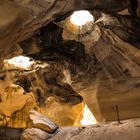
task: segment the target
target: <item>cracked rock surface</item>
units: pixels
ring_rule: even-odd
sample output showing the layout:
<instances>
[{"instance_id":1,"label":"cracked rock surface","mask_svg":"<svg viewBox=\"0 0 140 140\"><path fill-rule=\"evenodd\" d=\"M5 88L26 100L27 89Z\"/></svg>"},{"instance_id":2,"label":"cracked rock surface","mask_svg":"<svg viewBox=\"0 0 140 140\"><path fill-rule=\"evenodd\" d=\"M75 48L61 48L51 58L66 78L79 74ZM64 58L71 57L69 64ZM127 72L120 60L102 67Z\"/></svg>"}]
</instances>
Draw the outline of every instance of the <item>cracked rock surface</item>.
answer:
<instances>
[{"instance_id":1,"label":"cracked rock surface","mask_svg":"<svg viewBox=\"0 0 140 140\"><path fill-rule=\"evenodd\" d=\"M115 122L106 123L98 124L92 126L78 127L65 127L58 130L58 132L52 134L46 133L44 132L46 131L40 132L42 130L33 129L35 128L25 130L23 134L23 139L26 140L43 140L47 139L52 140L90 140L98 140L102 139L106 140L110 139L111 140L133 140L139 140L140 136L139 132L140 130L140 126L139 119L135 119L131 120L126 120L119 123L115 121ZM38 131L37 132L37 133L34 132Z\"/></svg>"},{"instance_id":2,"label":"cracked rock surface","mask_svg":"<svg viewBox=\"0 0 140 140\"><path fill-rule=\"evenodd\" d=\"M120 113L120 119L128 119L138 117L140 117L140 93L139 95L140 87L140 50L140 1L138 0L80 0L26 0L1 0L0 3L0 73L0 113L8 117L10 116L24 107L26 102L25 99L17 108L16 103L5 109L1 107L7 103L8 107L10 103L10 99L17 97L15 93L4 94L4 90L12 84L16 84L22 87L25 92L19 94L26 98L31 92L35 100L33 104L35 104L32 108L40 109L43 105L45 109L47 100L50 96L54 97L56 102L63 108L63 104L73 107L79 105L84 100L99 122L110 121L117 119L115 107L117 105ZM92 29L86 32L87 25L82 34L74 35L74 27L69 28L69 19L73 11L81 9L89 9L91 13L95 18ZM17 67L13 69L4 66L5 59L9 59L20 55L27 56L36 62L31 69L21 69ZM80 113L83 107L78 107L80 111L75 113L74 117L69 119L72 123L67 124L74 124L75 116ZM123 11L122 10L126 10L128 15L118 13ZM20 118L25 121L21 110ZM28 112L30 110L23 108ZM17 109L13 108L15 105ZM8 94L7 98L4 97Z\"/></svg>"}]
</instances>

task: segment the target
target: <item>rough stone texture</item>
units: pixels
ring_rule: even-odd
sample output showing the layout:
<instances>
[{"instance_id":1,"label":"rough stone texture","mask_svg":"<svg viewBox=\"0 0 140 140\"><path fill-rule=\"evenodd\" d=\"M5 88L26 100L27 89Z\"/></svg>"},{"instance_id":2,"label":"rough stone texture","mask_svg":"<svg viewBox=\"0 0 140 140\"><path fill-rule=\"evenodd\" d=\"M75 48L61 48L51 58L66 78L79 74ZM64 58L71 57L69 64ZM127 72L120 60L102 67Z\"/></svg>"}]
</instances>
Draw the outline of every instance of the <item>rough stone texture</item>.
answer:
<instances>
[{"instance_id":1,"label":"rough stone texture","mask_svg":"<svg viewBox=\"0 0 140 140\"><path fill-rule=\"evenodd\" d=\"M33 124L34 127L37 128L41 129L42 130L50 133L54 133L58 128L58 126L48 118L44 115L43 115L38 112L34 110L31 110L30 113L30 119L32 120Z\"/></svg>"},{"instance_id":2,"label":"rough stone texture","mask_svg":"<svg viewBox=\"0 0 140 140\"><path fill-rule=\"evenodd\" d=\"M83 107L84 107L83 103L78 104L76 105L72 105L64 103L60 103L56 98L52 97L48 98L48 100L46 100L43 106L39 106L36 102L38 101L35 98L34 94L30 93L26 93L22 88L16 85L16 87L12 86L5 89L1 89L1 90L5 90L0 94L1 99L0 106L0 125L4 126L8 125L6 126L17 128L23 128L30 127L33 125L30 119L29 118L29 111L34 108L45 115L46 116L47 116L52 120L61 126L78 125L78 126L81 125L80 120L81 122L83 111ZM18 98L18 102L17 100Z\"/></svg>"},{"instance_id":3,"label":"rough stone texture","mask_svg":"<svg viewBox=\"0 0 140 140\"><path fill-rule=\"evenodd\" d=\"M140 90L139 88L134 88L121 92L113 90L110 90L105 88L105 84L97 84L97 86L88 91L89 90L85 91L80 95L83 95L83 97L91 111L92 111L97 120L97 121L102 122L106 121L117 120L118 119L117 114L116 106L118 106L119 114L120 119L122 120L135 117L139 117L140 116L139 112L140 108L139 106L140 96L139 92ZM118 87L118 85L113 84L113 87ZM88 96L86 93L88 92ZM107 81L106 82L107 84Z\"/></svg>"},{"instance_id":4,"label":"rough stone texture","mask_svg":"<svg viewBox=\"0 0 140 140\"><path fill-rule=\"evenodd\" d=\"M48 39L44 44L46 43L46 52L44 50L37 54L32 56L33 58L43 60L52 65L56 63L56 67L52 70L57 71L60 67L61 71L67 71L67 76L70 79L67 81L76 92L81 94L92 111L98 121L107 121L116 119L116 112L113 108L117 105L119 106L119 110L121 113L121 119L131 118L135 117L139 117L140 115L138 110L140 109L138 103L140 99L138 94L139 90L139 69L140 71L139 62L139 46L139 20L130 18L129 16L124 17L119 15L115 15L103 13L97 11L93 11L93 16L94 14L96 20L94 25L94 29L88 34L83 35L79 35L79 39L78 37L73 35L73 31L71 31L71 35L66 29L67 21L59 22L59 26L63 28L63 29L56 27L55 31L51 34L49 31L48 27L52 27L50 25L45 27L48 34L53 36L54 33L58 34L57 37L53 37L57 40L60 37L59 45L58 42L53 43L52 49L49 53L49 47L47 51L47 41L52 42ZM40 38L41 40L45 40L45 35L41 31ZM62 50L58 50L57 46L63 46ZM63 78L61 76L58 81L61 83ZM108 97L108 101L104 100L104 96ZM130 32L126 32L126 25ZM106 115L106 111L111 115ZM48 74L52 71L48 70ZM132 91L135 94L131 94ZM124 101L119 101L122 99ZM128 113L131 111L131 114ZM59 62L57 61L59 58Z\"/></svg>"},{"instance_id":5,"label":"rough stone texture","mask_svg":"<svg viewBox=\"0 0 140 140\"><path fill-rule=\"evenodd\" d=\"M80 125L80 122L82 118L83 111L83 107L84 107L83 103L77 104L74 105L70 104L71 100L68 101L68 103L64 103L59 100L59 98L53 97L46 98L43 102L40 98L40 103L38 103L39 99L38 101L36 97L32 92L28 92L28 93L21 87L17 85L9 86L9 84L11 85L13 80L8 78L9 75L7 73L7 78L1 83L0 102L0 125L6 126L4 125L6 125L10 127L21 128L30 127L32 124L29 118L29 113L30 109L35 109L49 117L52 120L57 123L61 126L74 125ZM26 89L28 84L27 82L23 87Z\"/></svg>"},{"instance_id":6,"label":"rough stone texture","mask_svg":"<svg viewBox=\"0 0 140 140\"><path fill-rule=\"evenodd\" d=\"M93 126L85 128L74 128L76 129L69 128L65 129L49 140L61 140L63 136L63 139L66 140L94 140L92 139L97 140L102 139L106 140L110 139L111 140L130 140L138 140L140 139L139 130L140 132L139 120L127 120L129 121L124 121L123 124L119 124L118 126L117 122L112 123L108 124Z\"/></svg>"},{"instance_id":7,"label":"rough stone texture","mask_svg":"<svg viewBox=\"0 0 140 140\"><path fill-rule=\"evenodd\" d=\"M115 103L113 99L117 97L116 94L118 93L127 94L127 91L131 92L133 88L137 88L137 92L134 92L133 99L131 97L131 101L126 96L122 99L126 101L121 106L121 118L124 119L128 118L139 117L140 115L135 108L139 109L139 105L137 104L139 100L139 95L137 94L139 91L139 69L140 71L139 62L139 42L140 38L139 37L140 29L139 25L140 21L137 19L126 16L117 15L113 14L109 14L94 10L95 11L90 12L95 16L95 20L94 27L88 34L84 34L79 36L79 40L74 35L71 40L70 35L66 30L67 22L62 22L66 19L64 19L58 23L62 27L59 27L51 23L45 27L40 30L40 34L35 36L36 40L36 45L40 51L29 55L35 59L42 61L47 64L47 67L41 68L29 73L23 71L21 75L15 73L14 82L18 83L21 86L25 87L27 82L31 83L31 86L27 87L27 92L32 91L35 95L38 102L44 104L45 100L50 96L56 97L60 102L69 103L73 105L82 102L82 97L78 93L82 95L92 111L98 121L111 120L117 119L115 115L114 116L114 104L120 106L119 97ZM100 90L94 92L94 87L98 87L105 90L112 92L112 94L107 93L108 96L110 96L110 101L106 107L107 112L109 111L111 115L109 116L103 111L102 104L107 103L102 99L100 103L100 97L103 97L104 95L101 96ZM98 100L92 101L91 95ZM138 101L134 103L132 102L135 97ZM129 110L132 111L130 117L128 114ZM108 108L110 104L113 108L113 109ZM88 98L91 100L86 100ZM129 108L127 110L124 108ZM127 102L130 102L128 105ZM64 24L60 24L61 22ZM126 27L128 30L127 32ZM65 39L64 37L65 32ZM39 44L38 39L40 42ZM24 48L23 51L24 54Z\"/></svg>"},{"instance_id":8,"label":"rough stone texture","mask_svg":"<svg viewBox=\"0 0 140 140\"><path fill-rule=\"evenodd\" d=\"M127 0L123 1L113 0L100 1L96 0L85 1L85 0L80 1L70 0L72 1L58 0L51 1L44 0L34 1L30 0L22 1L18 1L2 0L0 3L0 17L2 22L0 24L0 61L2 62L4 58L9 58L22 53L25 55L29 55L35 59L43 61L50 66L43 69L36 69L32 71L23 71L17 70L20 74L11 69L9 84L13 80L26 89L28 93L32 90L38 102L43 104L48 97L54 95L60 102L67 103L74 105L82 101L82 97L78 93L82 95L98 120L100 121L107 120L112 120L116 119L114 113L114 104L120 106L121 117L122 119L127 118L139 117L140 115L137 111L139 108L139 88L140 54L139 50L140 46L140 20L135 16L139 16L139 1L136 9L132 6L134 3ZM67 25L63 24L59 25L59 27L50 22L55 20L57 17L56 23L65 21L65 17L64 14L70 14L69 12L80 9L94 9L91 12L95 17L94 29L86 34L80 34L78 38L69 33L65 30ZM107 101L99 98L104 98L104 91L108 91L106 97L110 96L110 102L105 106L107 113L108 111L113 114L109 116L101 109L105 109L101 106ZM131 16L123 16L115 14L113 11L118 12L130 6L131 3ZM27 39L36 33L39 32L34 37L29 39L34 41L33 52L29 49L31 53L27 53L28 48L33 44L31 44L24 46L29 40L25 40ZM2 70L0 77L0 81L5 82L7 68L4 73ZM92 94L97 96L89 100L91 92ZM20 43L21 47L16 44L24 40L25 42ZM92 100L97 97L96 104ZM93 93L95 87L100 87ZM124 102L120 101L123 95ZM123 94L117 97L116 94ZM109 108L110 104L113 108L113 109ZM131 116L127 114L131 111ZM27 83L31 83L31 86L28 85ZM134 94L130 95L133 90ZM131 97L131 101L127 96ZM45 26L44 29L40 27ZM5 68L2 66L1 70Z\"/></svg>"},{"instance_id":9,"label":"rough stone texture","mask_svg":"<svg viewBox=\"0 0 140 140\"><path fill-rule=\"evenodd\" d=\"M82 102L78 104L74 105L71 105L58 102L54 97L49 97L46 101L46 102L45 106L40 108L41 109L41 113L45 114L47 116L56 123L60 126L69 126L74 125L79 126L81 125L81 121L83 117L83 113L84 103Z\"/></svg>"},{"instance_id":10,"label":"rough stone texture","mask_svg":"<svg viewBox=\"0 0 140 140\"><path fill-rule=\"evenodd\" d=\"M27 126L27 123L31 123L29 121L29 110L35 107L36 106L36 102L33 94L31 93L25 94L25 92L22 88L22 87L16 85L12 85L4 89L4 91L0 93L0 125L6 126L6 125L10 127L14 127L23 128Z\"/></svg>"},{"instance_id":11,"label":"rough stone texture","mask_svg":"<svg viewBox=\"0 0 140 140\"><path fill-rule=\"evenodd\" d=\"M23 132L23 129L20 129L8 127L6 128L1 126L0 129L0 139L3 140L10 140L8 139L16 140L20 140L22 132Z\"/></svg>"},{"instance_id":12,"label":"rough stone texture","mask_svg":"<svg viewBox=\"0 0 140 140\"><path fill-rule=\"evenodd\" d=\"M139 134L140 128L140 120L138 119L132 119L134 120L130 120L122 121L121 125L116 122L112 122L103 124L98 124L93 126L79 127L65 127L60 130L59 130L57 134L51 136L51 138L47 138L48 136L47 134L43 135L36 133L30 137L30 140L33 140L38 137L36 140L44 139L44 136L47 135L46 137L46 139L53 140L90 140L98 140L102 139L106 140L110 139L111 140L139 140L140 138L140 132ZM28 135L28 131L27 133L25 129L25 131L24 136ZM39 135L41 137L39 139Z\"/></svg>"},{"instance_id":13,"label":"rough stone texture","mask_svg":"<svg viewBox=\"0 0 140 140\"><path fill-rule=\"evenodd\" d=\"M31 61L32 65L29 70L24 70L24 68L22 67L14 66L7 63L4 63L5 69L4 67L5 71L2 75L1 74L2 78L0 85L0 114L1 112L0 119L0 124L2 125L6 125L10 127L22 128L29 127L31 126L31 122L29 119L29 111L34 108L40 112L41 112L46 115L61 126L73 125L75 125L73 124L80 125L80 121L82 118L83 103L79 103L82 101L82 97L75 92L70 88L66 86L65 86L64 90L61 86L58 86L55 90L56 95L52 93L51 94L47 93L49 89L45 90L43 89L47 86L46 85L42 79L44 78L41 71L37 69L44 69L44 67L48 67L48 64ZM20 86L16 85L10 86L8 86L12 84L18 79L16 83L20 85ZM34 78L34 77L38 79L34 83L32 79ZM5 116L9 124L5 124L7 123L4 119ZM41 88L41 94L39 90L35 89ZM17 97L20 101L21 102L17 102ZM53 88L53 86L49 86L48 88ZM81 117L78 118L78 117L81 113ZM51 98L54 100L47 100ZM31 87L31 84L35 86ZM44 83L44 88L42 88L42 87ZM77 99L80 98L80 100ZM32 81L27 81L30 80Z\"/></svg>"},{"instance_id":14,"label":"rough stone texture","mask_svg":"<svg viewBox=\"0 0 140 140\"><path fill-rule=\"evenodd\" d=\"M27 1L22 0L18 1L14 0L15 1L7 0L1 0L0 5L0 21L1 19L0 28L0 55L2 59L6 57L9 53L9 51L10 47L11 47L22 40L24 40L28 38L32 35L41 27L47 24L51 21L55 20L58 16L66 14L69 12L80 9L85 9L99 7L105 9L116 10L120 10L129 6L129 0L120 1L116 0L107 0L104 4L103 0L92 0L88 1L82 0L83 1L71 0L51 0L53 1L47 0L37 0L39 1L25 0ZM8 47L9 49L4 49ZM112 9L110 8L113 7Z\"/></svg>"},{"instance_id":15,"label":"rough stone texture","mask_svg":"<svg viewBox=\"0 0 140 140\"><path fill-rule=\"evenodd\" d=\"M46 132L36 128L29 128L31 129L26 129L22 135L22 140L45 140L53 136L51 135L53 134L49 134Z\"/></svg>"}]
</instances>

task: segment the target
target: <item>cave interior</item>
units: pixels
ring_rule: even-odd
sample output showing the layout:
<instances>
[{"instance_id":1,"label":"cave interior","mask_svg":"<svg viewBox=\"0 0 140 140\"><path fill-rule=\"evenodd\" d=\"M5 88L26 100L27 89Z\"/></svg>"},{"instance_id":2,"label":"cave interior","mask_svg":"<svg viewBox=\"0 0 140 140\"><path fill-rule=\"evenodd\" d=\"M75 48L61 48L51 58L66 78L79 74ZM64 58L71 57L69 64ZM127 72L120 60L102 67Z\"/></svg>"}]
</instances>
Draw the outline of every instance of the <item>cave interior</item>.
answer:
<instances>
[{"instance_id":1,"label":"cave interior","mask_svg":"<svg viewBox=\"0 0 140 140\"><path fill-rule=\"evenodd\" d=\"M0 0L0 140L85 140L140 140L140 63L140 0L35 0Z\"/></svg>"}]
</instances>

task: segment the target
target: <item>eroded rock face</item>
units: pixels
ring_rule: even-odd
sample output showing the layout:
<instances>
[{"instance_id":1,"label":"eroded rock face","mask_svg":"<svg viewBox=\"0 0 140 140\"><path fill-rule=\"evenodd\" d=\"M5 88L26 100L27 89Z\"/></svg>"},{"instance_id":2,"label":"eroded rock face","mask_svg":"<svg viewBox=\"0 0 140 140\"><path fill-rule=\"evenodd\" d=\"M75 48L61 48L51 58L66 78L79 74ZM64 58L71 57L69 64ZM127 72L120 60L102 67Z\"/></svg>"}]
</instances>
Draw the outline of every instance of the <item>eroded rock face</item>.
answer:
<instances>
[{"instance_id":1,"label":"eroded rock face","mask_svg":"<svg viewBox=\"0 0 140 140\"><path fill-rule=\"evenodd\" d=\"M45 140L51 137L53 135L46 133L46 132L36 128L29 128L31 129L26 129L23 134L22 139L23 140Z\"/></svg>"},{"instance_id":2,"label":"eroded rock face","mask_svg":"<svg viewBox=\"0 0 140 140\"><path fill-rule=\"evenodd\" d=\"M83 108L82 97L73 90L70 85L65 83L66 80L65 73L59 71L54 64L51 68L49 64L31 60L27 59L28 60L24 66L22 64L23 59L28 58L26 57L20 56L18 61L18 57L11 59L9 64L9 60L5 60L4 65L4 70L8 73L3 73L2 77L1 92L1 101L0 105L1 121L1 125L6 125L10 127L18 127L22 128L31 126L31 122L29 118L29 113L30 109L35 109L42 112L60 125L74 125L75 123L80 126L80 121L82 117L81 111L82 113ZM6 89L10 89L6 86L13 84L14 83L19 85L14 85L22 89L18 93L15 87L10 87L11 90L6 91ZM4 121L4 117L11 118L8 122L8 124ZM54 97L53 101L48 103L48 97ZM55 72L62 78L55 79ZM17 97L20 100L17 104ZM81 118L77 118L81 113ZM46 72L50 72L47 75ZM59 118L60 114L62 117ZM66 110L70 109L70 111Z\"/></svg>"},{"instance_id":3,"label":"eroded rock face","mask_svg":"<svg viewBox=\"0 0 140 140\"><path fill-rule=\"evenodd\" d=\"M33 139L38 140L42 140L42 139L44 140L51 137L59 131L60 131L59 126L55 124L55 123L45 116L34 110L31 110L30 113L30 119L32 120L33 124L33 128L25 129L25 130L22 135L22 139L25 140L31 140Z\"/></svg>"},{"instance_id":4,"label":"eroded rock face","mask_svg":"<svg viewBox=\"0 0 140 140\"><path fill-rule=\"evenodd\" d=\"M102 138L106 140L110 139L111 140L118 140L118 139L122 140L126 139L131 140L139 140L140 136L139 132L138 134L140 128L139 119L132 119L134 120L130 120L122 121L119 125L117 122L113 122L101 124L93 125L95 126L77 127L65 127L61 129L58 130L58 132L53 134L45 133L45 131L42 131L37 129L31 128L33 129L26 129L23 134L22 137L24 140L42 140L46 139L53 140L86 140L84 139L89 140L96 139L94 140L102 139Z\"/></svg>"},{"instance_id":5,"label":"eroded rock face","mask_svg":"<svg viewBox=\"0 0 140 140\"><path fill-rule=\"evenodd\" d=\"M1 21L0 26L0 53L2 60L9 54L9 49L17 43L30 37L40 28L45 25L54 20L60 16L68 13L75 10L84 9L91 9L98 8L105 9L111 11L118 11L123 9L129 7L129 0L120 1L116 0L109 0L105 2L102 0L92 0L88 1L82 0L83 1L71 0L68 1L64 0L51 0L53 1L47 0L41 0L37 1L27 0L13 0L15 1L7 0L1 0L0 7L0 13L1 13L0 17ZM8 49L4 49L8 47L10 48Z\"/></svg>"},{"instance_id":6,"label":"eroded rock face","mask_svg":"<svg viewBox=\"0 0 140 140\"><path fill-rule=\"evenodd\" d=\"M65 103L61 103L57 101L59 99L57 99L52 96L53 97L49 97L46 101L45 106L41 107L41 113L45 114L47 116L56 123L60 126L70 126L72 125L77 126L81 126L81 121L83 117L84 105L84 103L82 102L78 104L74 105L67 104Z\"/></svg>"},{"instance_id":7,"label":"eroded rock face","mask_svg":"<svg viewBox=\"0 0 140 140\"><path fill-rule=\"evenodd\" d=\"M4 126L15 127L22 128L26 127L30 122L28 114L29 115L30 108L31 109L35 107L36 107L36 102L33 93L29 92L31 93L26 94L22 87L21 87L17 85L12 85L5 88L3 92L1 88L0 97L0 125Z\"/></svg>"},{"instance_id":8,"label":"eroded rock face","mask_svg":"<svg viewBox=\"0 0 140 140\"><path fill-rule=\"evenodd\" d=\"M17 85L13 85L11 86L6 88L0 95L0 125L5 126L19 128L27 128L33 126L43 128L46 130L46 131L51 129L47 128L44 128L44 125L36 124L34 126L29 116L30 112L31 109L35 109L44 114L44 117L47 116L52 120L61 126L78 125L78 126L81 125L81 121L83 112L83 107L84 107L83 103L78 104L74 105L66 104L67 103L62 103L57 99L54 97L49 98L43 103L42 104L44 105L39 105L36 103L37 101L35 98L34 94L30 92L31 93L26 93L22 88ZM32 119L35 113L34 112L30 115ZM42 116L38 116L39 119Z\"/></svg>"},{"instance_id":9,"label":"eroded rock face","mask_svg":"<svg viewBox=\"0 0 140 140\"><path fill-rule=\"evenodd\" d=\"M126 139L135 140L133 139L139 140L140 136L138 133L140 128L137 122L140 119L136 120L128 120L121 123L123 124L116 124L116 122L113 122L109 124L91 126L83 128L65 128L53 137L49 139L52 140L61 140L63 136L63 139L65 140L90 140L94 139L96 140L100 139L109 140L107 139L114 140L118 140L118 137L121 140Z\"/></svg>"},{"instance_id":10,"label":"eroded rock face","mask_svg":"<svg viewBox=\"0 0 140 140\"><path fill-rule=\"evenodd\" d=\"M37 128L38 128L49 133L54 133L58 128L58 126L53 122L48 119L50 118L48 118L44 115L43 115L38 112L34 110L31 110L30 113L30 119L32 120L33 124L34 127Z\"/></svg>"},{"instance_id":11,"label":"eroded rock face","mask_svg":"<svg viewBox=\"0 0 140 140\"><path fill-rule=\"evenodd\" d=\"M29 71L18 70L18 72L10 69L12 82L13 82L23 87L26 92L33 92L34 95L38 103L42 105L49 96L54 96L60 102L75 105L83 101L81 96L83 96L85 100L95 115L98 121L109 120L114 120L114 114L111 118L102 111L102 104L106 103L105 101L100 99L102 96L96 91L96 87L100 86L104 89L111 92L111 106L119 105L121 96L116 97L115 94L120 93L127 93L127 91L132 91L135 87L139 92L139 71L140 69L139 64L140 32L140 20L135 16L139 16L138 12L139 8L139 1L137 1L137 11L131 7L133 17L129 16L121 16L115 13L111 13L113 11L117 11L117 12L129 7L129 1L122 1L110 0L105 2L96 0L86 1L74 1L48 1L44 0L34 1L26 0L28 1L12 1L4 0L0 2L1 10L7 12L1 12L2 21L0 25L0 52L1 62L5 58L9 58L15 55L23 54L46 63L48 67L36 67ZM70 14L69 12L80 9L93 9L95 10L90 12L95 16L95 22L91 31L85 34L79 34L79 36L74 36L72 32L66 30L67 22L66 23L64 14ZM134 108L140 104L132 104L130 103L124 106L133 112ZM2 74L9 70L2 68L6 71L2 72L0 80L4 82L4 74ZM128 117L139 117L140 114L130 113L134 115ZM56 24L52 23L46 26L45 25L52 21L54 21L57 17ZM91 95L97 100L94 104L91 98L90 100ZM106 11L109 7L109 13L99 11L99 9ZM127 114L123 113L122 119L127 118ZM139 97L136 92L134 92L138 102L139 101ZM130 101L124 95L124 99L127 103ZM32 38L30 38L38 31L40 31ZM12 13L12 17L8 18L10 13ZM110 109L106 106L108 111L110 112ZM14 49L14 45L16 45L16 49ZM32 47L28 51L28 47ZM126 109L122 108L122 112ZM94 3L92 6L90 2ZM38 28L45 26L41 29ZM117 98L115 101L112 99ZM97 10L93 8L99 8Z\"/></svg>"},{"instance_id":12,"label":"eroded rock face","mask_svg":"<svg viewBox=\"0 0 140 140\"><path fill-rule=\"evenodd\" d=\"M121 102L120 96L116 96L115 94L120 93L125 93L128 95L136 86L138 91L139 90L137 85L139 85L139 50L139 20L128 17L124 17L119 15L115 15L103 13L97 11L93 11L93 16L94 14L96 20L94 24L94 28L87 34L83 34L78 37L74 35L66 30L67 22L63 21L58 24L61 28L51 25L56 30L51 33L47 27L40 32L39 39L44 42L39 43L45 48L39 53L31 56L35 59L43 60L47 62L51 65L55 63L57 64L57 69L68 71L70 84L73 89L77 92L81 94L93 112L96 117L98 121L111 120L117 119L115 115L105 115L102 110L108 110L101 107L105 102L104 97L102 101L100 94L102 95L100 90L98 91L98 87L102 86L109 91L112 92L110 99L112 98L112 103L113 109L116 105L120 106L121 116L122 114L122 119L137 117L139 117L139 113L135 113L135 108L137 108L137 103L133 99L134 96L137 96L137 101L140 101L139 96L136 91L131 99L132 100L131 104L129 100L125 95L124 97L125 103L129 101L129 105L126 105ZM133 115L124 115L131 110ZM47 40L47 32L52 38ZM125 28L129 29L129 32L126 32ZM57 34L58 35L53 38L53 34ZM129 107L128 112L125 108ZM138 25L136 29L134 25ZM59 39L59 42L55 41L55 40ZM112 113L116 113L112 109ZM50 45L52 41L53 46ZM109 112L111 111L107 106ZM46 43L44 41L46 37ZM47 31L45 35L45 30ZM94 98L89 98L92 96ZM50 25L47 26L50 27Z\"/></svg>"}]
</instances>

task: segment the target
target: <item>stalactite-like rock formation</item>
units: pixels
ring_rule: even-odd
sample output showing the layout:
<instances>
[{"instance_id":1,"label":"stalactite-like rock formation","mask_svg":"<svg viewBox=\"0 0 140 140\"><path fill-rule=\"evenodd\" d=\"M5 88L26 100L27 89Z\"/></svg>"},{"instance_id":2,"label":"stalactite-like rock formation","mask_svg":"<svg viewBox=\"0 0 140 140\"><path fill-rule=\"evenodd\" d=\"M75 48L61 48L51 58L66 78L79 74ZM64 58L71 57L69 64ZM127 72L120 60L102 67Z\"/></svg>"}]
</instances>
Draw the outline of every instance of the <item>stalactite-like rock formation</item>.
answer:
<instances>
[{"instance_id":1,"label":"stalactite-like rock formation","mask_svg":"<svg viewBox=\"0 0 140 140\"><path fill-rule=\"evenodd\" d=\"M139 139L139 124L135 126L139 119L135 120L130 120L116 126L112 122L110 125L106 124L101 127L72 128L58 129L50 127L46 127L46 124L36 123L32 125L31 119L40 119L33 116L38 114L39 118L44 118L35 111L29 120L29 110L32 109L42 112L60 125L74 125L78 117L82 114L84 101L96 118L98 122L103 122L115 120L122 120L140 117L140 93L140 39L140 0L51 0L1 0L0 3L0 115L0 124L12 127L19 127L22 121L21 127L36 127L25 130L24 139L45 139L49 138L55 140L64 139L84 139L86 134L86 139L100 138L98 130L102 133L105 139L113 139L112 134L116 129L116 135L120 135L120 139ZM73 24L70 19L73 11L88 9L92 15L94 20L82 26ZM13 63L9 60L16 56L26 59L25 67L21 67L22 60L17 60ZM9 88L13 84L22 89L20 92ZM47 113L47 109L50 104L52 105ZM81 116L78 120L78 125L80 125ZM121 135L123 128L126 132ZM24 112L28 117L23 117ZM64 117L59 117L61 112ZM20 63L19 67L14 63ZM51 109L55 111L50 113ZM2 120L6 118L6 122ZM61 108L64 108L63 113ZM127 126L133 126L127 128Z\"/></svg>"},{"instance_id":2,"label":"stalactite-like rock formation","mask_svg":"<svg viewBox=\"0 0 140 140\"><path fill-rule=\"evenodd\" d=\"M54 20L58 17L62 15L66 14L72 11L80 9L93 9L97 7L105 9L109 9L110 11L119 10L126 8L129 6L129 0L120 1L114 0L110 1L110 0L105 3L101 1L96 0L84 1L85 0L80 1L74 0L70 1L64 0L51 0L53 1L41 0L36 1L26 0L27 1L22 0L18 1L14 0L15 1L7 0L1 0L0 5L0 14L1 12L0 19L1 20L0 27L0 55L2 60L10 53L10 48L11 48L17 43L30 37L34 34L43 26ZM111 9L112 5L114 7ZM5 49L5 48L9 48L9 49Z\"/></svg>"}]
</instances>

